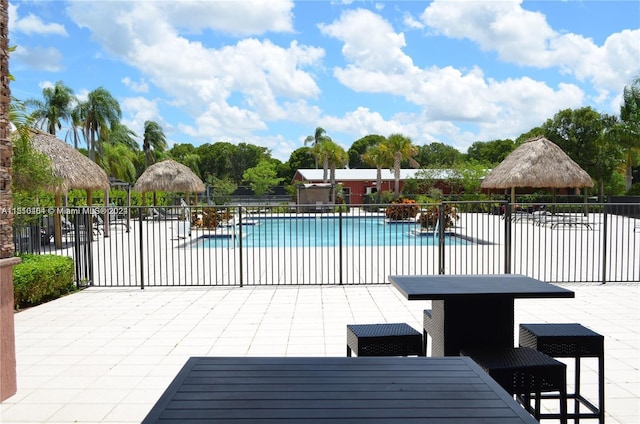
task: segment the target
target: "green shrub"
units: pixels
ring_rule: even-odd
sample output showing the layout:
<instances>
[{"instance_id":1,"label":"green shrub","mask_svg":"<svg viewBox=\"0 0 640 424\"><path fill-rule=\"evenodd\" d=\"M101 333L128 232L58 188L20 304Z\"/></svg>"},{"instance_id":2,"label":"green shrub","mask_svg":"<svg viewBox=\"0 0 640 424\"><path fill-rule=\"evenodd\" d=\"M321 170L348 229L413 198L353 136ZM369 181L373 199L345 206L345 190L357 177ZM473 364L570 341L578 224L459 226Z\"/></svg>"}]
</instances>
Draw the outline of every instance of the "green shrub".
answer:
<instances>
[{"instance_id":1,"label":"green shrub","mask_svg":"<svg viewBox=\"0 0 640 424\"><path fill-rule=\"evenodd\" d=\"M436 227L440 217L440 209L439 205L433 205L422 211L419 220L422 228L438 230ZM459 219L456 208L449 204L445 204L443 208L444 221L444 228L447 229L451 227L455 224L455 221Z\"/></svg>"},{"instance_id":2,"label":"green shrub","mask_svg":"<svg viewBox=\"0 0 640 424\"><path fill-rule=\"evenodd\" d=\"M59 297L76 289L73 279L74 273L74 263L72 258L54 255L26 255L21 255L22 262L14 267L13 271L14 283L14 304L16 309L23 307L36 305Z\"/></svg>"},{"instance_id":3,"label":"green shrub","mask_svg":"<svg viewBox=\"0 0 640 424\"><path fill-rule=\"evenodd\" d=\"M407 220L405 219L413 218L417 215L420 209L415 200L403 198L396 201L386 208L385 212L386 218L396 221Z\"/></svg>"}]
</instances>

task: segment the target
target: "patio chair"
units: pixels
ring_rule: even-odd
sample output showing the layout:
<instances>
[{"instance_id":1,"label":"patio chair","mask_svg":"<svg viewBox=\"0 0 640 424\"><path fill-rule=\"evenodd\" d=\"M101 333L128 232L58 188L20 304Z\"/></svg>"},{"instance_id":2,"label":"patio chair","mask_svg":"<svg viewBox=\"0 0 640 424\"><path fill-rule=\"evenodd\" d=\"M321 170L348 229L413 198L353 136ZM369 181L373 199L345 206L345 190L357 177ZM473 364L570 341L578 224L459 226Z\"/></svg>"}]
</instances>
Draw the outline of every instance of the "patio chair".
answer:
<instances>
[{"instance_id":1,"label":"patio chair","mask_svg":"<svg viewBox=\"0 0 640 424\"><path fill-rule=\"evenodd\" d=\"M582 220L570 215L554 214L547 211L535 212L534 222L538 225L550 225L550 228L553 229L561 225L566 226L583 226L588 229L592 229L590 223Z\"/></svg>"},{"instance_id":2,"label":"patio chair","mask_svg":"<svg viewBox=\"0 0 640 424\"><path fill-rule=\"evenodd\" d=\"M41 236L41 243L44 245L50 243L53 238L55 234L55 216L43 216L41 220L41 228L40 232ZM73 232L74 228L73 224L69 221L63 216L60 216L61 228L61 234L64 235Z\"/></svg>"}]
</instances>

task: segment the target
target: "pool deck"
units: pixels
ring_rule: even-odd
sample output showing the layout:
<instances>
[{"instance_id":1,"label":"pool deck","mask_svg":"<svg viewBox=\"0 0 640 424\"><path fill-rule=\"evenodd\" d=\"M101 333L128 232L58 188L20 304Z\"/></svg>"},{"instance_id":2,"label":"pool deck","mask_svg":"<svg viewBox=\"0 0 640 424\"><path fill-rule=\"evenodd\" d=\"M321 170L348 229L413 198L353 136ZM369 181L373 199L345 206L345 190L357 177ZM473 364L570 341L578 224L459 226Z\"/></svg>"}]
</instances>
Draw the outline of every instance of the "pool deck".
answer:
<instances>
[{"instance_id":1,"label":"pool deck","mask_svg":"<svg viewBox=\"0 0 640 424\"><path fill-rule=\"evenodd\" d=\"M0 404L0 423L140 423L190 356L346 356L346 324L353 323L406 322L420 330L423 309L430 307L430 301L408 301L388 284L373 285L329 286L197 287L193 288L166 287L138 288L91 288L15 314L18 384L18 393ZM578 322L605 336L606 364L606 420L608 424L638 424L640 420L640 284L560 284L576 292L575 299L528 299L515 301L516 326L522 322ZM586 395L596 392L595 360L586 363Z\"/></svg>"}]
</instances>

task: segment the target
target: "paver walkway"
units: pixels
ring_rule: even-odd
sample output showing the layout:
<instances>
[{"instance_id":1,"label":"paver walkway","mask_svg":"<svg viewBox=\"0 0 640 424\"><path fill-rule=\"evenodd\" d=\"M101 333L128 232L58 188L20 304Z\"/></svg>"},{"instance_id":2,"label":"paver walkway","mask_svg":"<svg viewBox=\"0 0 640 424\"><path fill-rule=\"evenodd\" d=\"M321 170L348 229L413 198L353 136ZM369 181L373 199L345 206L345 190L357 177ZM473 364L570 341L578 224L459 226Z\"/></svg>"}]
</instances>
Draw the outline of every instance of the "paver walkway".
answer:
<instances>
[{"instance_id":1,"label":"paver walkway","mask_svg":"<svg viewBox=\"0 0 640 424\"><path fill-rule=\"evenodd\" d=\"M92 288L16 314L16 342L19 393L0 404L0 423L140 423L189 356L345 356L346 323L406 322L420 330L422 323L422 312L431 302L407 301L389 285L370 286L304 286L110 289ZM606 363L606 412L608 424L636 424L640 422L640 285L573 285L564 285L576 292L576 299L516 300L516 327L519 322L578 322L605 335ZM596 391L595 361L587 366L587 393Z\"/></svg>"}]
</instances>

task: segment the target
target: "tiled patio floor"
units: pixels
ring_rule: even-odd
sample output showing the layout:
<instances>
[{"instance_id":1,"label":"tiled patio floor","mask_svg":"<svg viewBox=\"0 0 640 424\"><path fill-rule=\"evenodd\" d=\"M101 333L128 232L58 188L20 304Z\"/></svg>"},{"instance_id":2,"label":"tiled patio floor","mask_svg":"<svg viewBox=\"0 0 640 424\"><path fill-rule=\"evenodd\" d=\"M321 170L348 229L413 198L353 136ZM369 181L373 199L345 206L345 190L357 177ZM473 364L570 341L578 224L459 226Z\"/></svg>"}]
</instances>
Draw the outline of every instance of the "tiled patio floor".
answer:
<instances>
[{"instance_id":1,"label":"tiled patio floor","mask_svg":"<svg viewBox=\"0 0 640 424\"><path fill-rule=\"evenodd\" d=\"M89 289L16 314L16 342L19 393L0 404L0 423L140 423L189 356L345 356L346 323L407 322L420 330L422 323L422 311L431 305L428 301L407 301L389 285L370 286L310 286L115 289ZM521 322L578 322L605 335L606 363L606 423L640 424L640 285L564 285L577 293L574 299L516 300L516 326ZM595 393L595 360L587 366L587 393Z\"/></svg>"}]
</instances>

